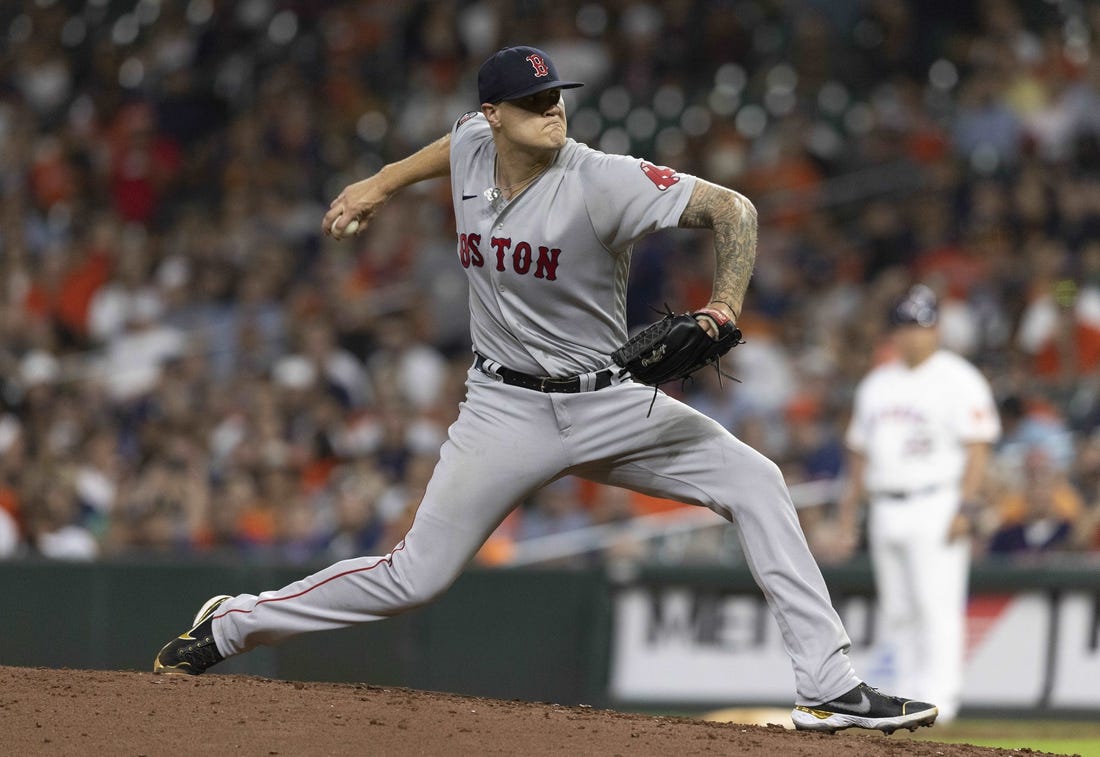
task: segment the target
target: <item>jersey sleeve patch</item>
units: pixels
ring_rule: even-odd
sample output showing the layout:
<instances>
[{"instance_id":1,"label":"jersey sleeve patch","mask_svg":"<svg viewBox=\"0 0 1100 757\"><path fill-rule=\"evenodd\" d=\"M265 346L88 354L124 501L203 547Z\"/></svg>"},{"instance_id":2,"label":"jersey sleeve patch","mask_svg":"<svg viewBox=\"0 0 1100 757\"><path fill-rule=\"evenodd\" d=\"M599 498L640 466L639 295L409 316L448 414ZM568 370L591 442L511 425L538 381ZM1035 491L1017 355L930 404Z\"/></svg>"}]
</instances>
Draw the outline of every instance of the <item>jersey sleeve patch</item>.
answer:
<instances>
[{"instance_id":1,"label":"jersey sleeve patch","mask_svg":"<svg viewBox=\"0 0 1100 757\"><path fill-rule=\"evenodd\" d=\"M664 191L673 185L679 182L681 178L674 169L656 165L647 161L642 161L640 167L643 173L660 191Z\"/></svg>"},{"instance_id":2,"label":"jersey sleeve patch","mask_svg":"<svg viewBox=\"0 0 1100 757\"><path fill-rule=\"evenodd\" d=\"M481 111L470 111L461 116L456 122L454 128L456 129L471 119L478 115Z\"/></svg>"}]
</instances>

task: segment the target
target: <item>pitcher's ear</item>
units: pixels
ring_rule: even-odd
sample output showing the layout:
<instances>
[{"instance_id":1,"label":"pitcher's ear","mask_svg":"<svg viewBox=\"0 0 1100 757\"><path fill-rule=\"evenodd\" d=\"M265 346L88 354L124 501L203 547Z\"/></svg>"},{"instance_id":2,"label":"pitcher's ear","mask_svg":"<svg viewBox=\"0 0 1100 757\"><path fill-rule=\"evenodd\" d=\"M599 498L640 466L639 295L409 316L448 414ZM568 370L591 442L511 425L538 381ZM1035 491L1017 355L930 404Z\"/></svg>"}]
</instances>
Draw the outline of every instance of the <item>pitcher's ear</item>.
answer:
<instances>
[{"instance_id":1,"label":"pitcher's ear","mask_svg":"<svg viewBox=\"0 0 1100 757\"><path fill-rule=\"evenodd\" d=\"M489 103L483 103L481 107L482 112L486 119L492 127L499 128L500 124L498 105Z\"/></svg>"}]
</instances>

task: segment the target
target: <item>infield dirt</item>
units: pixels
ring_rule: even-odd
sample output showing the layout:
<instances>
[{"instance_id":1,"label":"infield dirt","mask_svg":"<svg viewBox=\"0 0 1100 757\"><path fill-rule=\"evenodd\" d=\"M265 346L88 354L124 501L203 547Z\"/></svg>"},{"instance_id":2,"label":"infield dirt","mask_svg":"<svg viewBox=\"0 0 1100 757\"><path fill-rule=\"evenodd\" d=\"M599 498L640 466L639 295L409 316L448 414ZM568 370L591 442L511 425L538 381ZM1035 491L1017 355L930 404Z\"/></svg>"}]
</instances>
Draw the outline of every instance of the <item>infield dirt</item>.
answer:
<instances>
[{"instance_id":1,"label":"infield dirt","mask_svg":"<svg viewBox=\"0 0 1100 757\"><path fill-rule=\"evenodd\" d=\"M741 755L751 757L878 757L967 757L1039 754L1028 749L1013 751L847 732L833 736L788 731L778 727L751 726L615 712L584 707L490 699L361 684L304 683L213 673L196 678L159 676L143 672L0 667L0 755L71 755L83 757L199 755L415 755L461 757L482 755L640 757Z\"/></svg>"}]
</instances>

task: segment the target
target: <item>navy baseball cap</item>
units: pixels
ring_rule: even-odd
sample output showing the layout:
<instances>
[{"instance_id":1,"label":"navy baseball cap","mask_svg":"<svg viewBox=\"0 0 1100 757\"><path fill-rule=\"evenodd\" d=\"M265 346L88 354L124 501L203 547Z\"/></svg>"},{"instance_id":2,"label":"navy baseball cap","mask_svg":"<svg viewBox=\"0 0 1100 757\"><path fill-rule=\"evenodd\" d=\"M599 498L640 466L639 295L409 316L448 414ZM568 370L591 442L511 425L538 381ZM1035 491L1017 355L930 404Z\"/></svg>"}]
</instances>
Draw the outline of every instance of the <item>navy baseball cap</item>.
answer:
<instances>
[{"instance_id":1,"label":"navy baseball cap","mask_svg":"<svg viewBox=\"0 0 1100 757\"><path fill-rule=\"evenodd\" d=\"M890 323L894 326L904 326L913 325L928 328L936 325L938 321L938 302L935 293L928 287L924 285L914 285L893 308L890 315Z\"/></svg>"},{"instance_id":2,"label":"navy baseball cap","mask_svg":"<svg viewBox=\"0 0 1100 757\"><path fill-rule=\"evenodd\" d=\"M478 86L480 102L493 104L506 100L514 100L546 90L556 88L566 89L583 86L582 82L564 81L560 79L554 65L546 53L536 48L527 46L515 46L501 49L483 63L478 74Z\"/></svg>"}]
</instances>

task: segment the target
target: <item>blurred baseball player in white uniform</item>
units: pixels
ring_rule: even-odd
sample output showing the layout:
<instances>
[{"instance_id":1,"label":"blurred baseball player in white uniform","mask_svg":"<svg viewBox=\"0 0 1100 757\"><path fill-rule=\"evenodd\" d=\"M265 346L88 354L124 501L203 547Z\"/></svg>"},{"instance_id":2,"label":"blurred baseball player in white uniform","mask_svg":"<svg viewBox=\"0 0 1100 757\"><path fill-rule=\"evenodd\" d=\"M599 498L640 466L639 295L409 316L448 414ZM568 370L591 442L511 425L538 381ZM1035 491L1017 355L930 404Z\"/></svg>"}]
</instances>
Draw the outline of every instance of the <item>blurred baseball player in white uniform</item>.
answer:
<instances>
[{"instance_id":1,"label":"blurred baseball player in white uniform","mask_svg":"<svg viewBox=\"0 0 1100 757\"><path fill-rule=\"evenodd\" d=\"M894 654L898 687L938 703L941 723L955 719L961 697L971 533L992 443L1000 436L1000 424L990 387L980 372L962 357L939 347L937 298L930 288L919 284L910 289L890 314L897 359L873 369L858 386L846 441L849 450L848 485L840 505L840 531L849 551L855 545L860 503L869 501L868 540L880 610L880 632Z\"/></svg>"},{"instance_id":2,"label":"blurred baseball player in white uniform","mask_svg":"<svg viewBox=\"0 0 1100 757\"><path fill-rule=\"evenodd\" d=\"M717 337L716 326L737 320L756 258L756 212L749 200L731 190L631 157L604 154L567 138L563 89L582 85L561 80L546 53L532 47L511 47L492 55L479 70L480 110L461 117L448 136L342 191L323 220L323 231L338 238L360 230L394 192L425 179L450 175L457 234L457 259L468 275L474 363L468 373L466 396L408 534L389 554L343 561L280 590L211 599L196 615L194 628L168 643L156 656L156 672L197 674L226 657L299 634L381 619L427 603L446 590L502 519L527 495L566 474L703 506L738 524L749 562L776 618L795 671L797 702L793 717L799 727L830 731L853 726L887 731L932 724L938 712L933 705L885 695L859 681L848 660L849 641L805 540L779 468L698 411L621 375L608 356L626 339L625 314L627 276L633 243L650 232L674 226L714 230L716 269L712 300L700 309L699 327Z\"/></svg>"}]
</instances>

